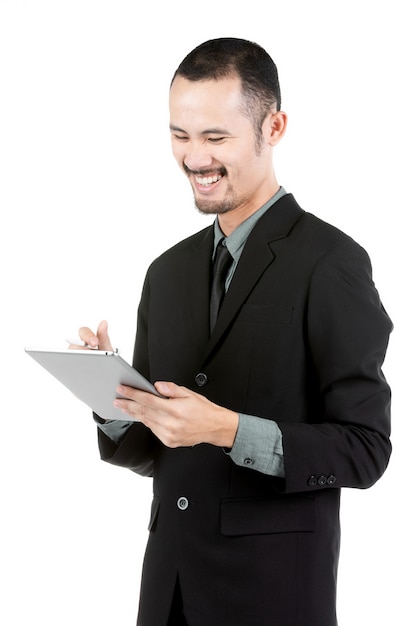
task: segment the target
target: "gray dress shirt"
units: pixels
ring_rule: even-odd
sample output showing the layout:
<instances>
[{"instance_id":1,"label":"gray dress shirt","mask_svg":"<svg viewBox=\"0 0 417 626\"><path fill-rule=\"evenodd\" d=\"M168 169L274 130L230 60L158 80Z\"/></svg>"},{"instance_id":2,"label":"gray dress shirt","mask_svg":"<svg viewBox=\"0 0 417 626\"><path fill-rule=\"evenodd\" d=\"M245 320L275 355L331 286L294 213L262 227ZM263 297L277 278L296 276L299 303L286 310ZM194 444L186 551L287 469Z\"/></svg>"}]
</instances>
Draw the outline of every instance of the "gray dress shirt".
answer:
<instances>
[{"instance_id":1,"label":"gray dress shirt","mask_svg":"<svg viewBox=\"0 0 417 626\"><path fill-rule=\"evenodd\" d=\"M276 422L266 419L240 413L238 428L233 447L230 451L225 451L237 465L251 468L266 474L282 477L284 476L284 459L282 443L282 434ZM281 186L277 193L265 204L234 230L229 236L225 238L224 242L233 258L233 262L226 278L225 288L228 289L249 234L262 215L280 198L287 193ZM132 422L108 420L102 424L98 422L98 426L108 436L116 442L120 441ZM214 226L214 240L213 257L219 240L224 236L216 219Z\"/></svg>"}]
</instances>

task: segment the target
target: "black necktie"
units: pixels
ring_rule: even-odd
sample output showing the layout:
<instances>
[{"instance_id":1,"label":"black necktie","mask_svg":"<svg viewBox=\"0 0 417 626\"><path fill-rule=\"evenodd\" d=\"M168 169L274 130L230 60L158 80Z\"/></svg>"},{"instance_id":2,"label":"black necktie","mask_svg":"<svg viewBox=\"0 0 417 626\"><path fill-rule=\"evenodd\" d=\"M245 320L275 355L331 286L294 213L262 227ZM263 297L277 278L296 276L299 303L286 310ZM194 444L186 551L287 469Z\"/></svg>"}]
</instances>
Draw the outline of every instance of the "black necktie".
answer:
<instances>
[{"instance_id":1,"label":"black necktie","mask_svg":"<svg viewBox=\"0 0 417 626\"><path fill-rule=\"evenodd\" d=\"M212 333L224 295L225 289L225 280L229 269L233 261L233 258L225 245L223 245L224 238L219 241L217 246L213 266L213 278L210 305L210 329Z\"/></svg>"}]
</instances>

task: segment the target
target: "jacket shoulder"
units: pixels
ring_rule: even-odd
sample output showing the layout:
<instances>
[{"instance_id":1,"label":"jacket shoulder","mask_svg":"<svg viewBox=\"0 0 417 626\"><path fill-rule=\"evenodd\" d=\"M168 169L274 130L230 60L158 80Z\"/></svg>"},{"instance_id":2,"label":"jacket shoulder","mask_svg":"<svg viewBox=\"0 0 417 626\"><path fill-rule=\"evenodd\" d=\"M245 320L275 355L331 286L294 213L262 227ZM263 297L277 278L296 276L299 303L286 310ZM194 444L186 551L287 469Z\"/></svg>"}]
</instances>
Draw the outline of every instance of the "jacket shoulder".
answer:
<instances>
[{"instance_id":1,"label":"jacket shoulder","mask_svg":"<svg viewBox=\"0 0 417 626\"><path fill-rule=\"evenodd\" d=\"M302 250L309 250L312 255L317 258L326 255L336 254L343 250L345 254L349 251L354 254L369 260L368 254L364 248L348 234L341 230L337 227L323 220L311 213L306 212L299 221L294 231L294 239Z\"/></svg>"},{"instance_id":2,"label":"jacket shoulder","mask_svg":"<svg viewBox=\"0 0 417 626\"><path fill-rule=\"evenodd\" d=\"M304 254L317 258L333 249L349 249L365 252L361 246L350 236L335 226L321 219L311 212L307 212L299 206L292 194L288 194L277 201L264 215L254 229L254 239L261 240L267 240L273 245L274 240L287 239L289 247L293 246L300 255Z\"/></svg>"}]
</instances>

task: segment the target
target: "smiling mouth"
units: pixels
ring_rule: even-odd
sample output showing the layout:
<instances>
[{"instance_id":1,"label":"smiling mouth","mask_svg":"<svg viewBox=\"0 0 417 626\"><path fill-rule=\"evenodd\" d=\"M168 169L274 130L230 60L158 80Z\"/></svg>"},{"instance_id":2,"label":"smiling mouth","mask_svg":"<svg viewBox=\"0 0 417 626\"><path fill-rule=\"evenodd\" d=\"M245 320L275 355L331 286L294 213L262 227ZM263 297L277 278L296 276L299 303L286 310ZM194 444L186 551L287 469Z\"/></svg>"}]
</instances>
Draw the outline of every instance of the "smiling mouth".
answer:
<instances>
[{"instance_id":1,"label":"smiling mouth","mask_svg":"<svg viewBox=\"0 0 417 626\"><path fill-rule=\"evenodd\" d=\"M202 176L195 175L196 184L207 187L219 181L223 176L223 174L219 173L210 176L206 176L202 177Z\"/></svg>"},{"instance_id":2,"label":"smiling mouth","mask_svg":"<svg viewBox=\"0 0 417 626\"><path fill-rule=\"evenodd\" d=\"M210 170L200 170L194 171L189 168L184 164L184 170L188 177L193 177L196 183L199 187L203 187L208 188L212 185L217 183L226 175L226 171L224 169L220 169L216 171Z\"/></svg>"}]
</instances>

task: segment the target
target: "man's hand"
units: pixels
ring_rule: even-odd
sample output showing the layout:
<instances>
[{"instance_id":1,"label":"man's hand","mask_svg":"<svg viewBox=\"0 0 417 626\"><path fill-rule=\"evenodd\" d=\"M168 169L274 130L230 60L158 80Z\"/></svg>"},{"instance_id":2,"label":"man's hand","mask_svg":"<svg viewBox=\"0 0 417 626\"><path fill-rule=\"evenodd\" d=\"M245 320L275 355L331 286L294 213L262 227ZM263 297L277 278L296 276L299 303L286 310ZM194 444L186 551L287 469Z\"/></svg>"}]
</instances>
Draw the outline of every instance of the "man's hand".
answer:
<instances>
[{"instance_id":1,"label":"man's hand","mask_svg":"<svg viewBox=\"0 0 417 626\"><path fill-rule=\"evenodd\" d=\"M128 399L116 399L114 405L119 408L127 415L144 424L167 446L172 448L196 445L202 443L206 443L230 449L233 445L238 426L239 415L232 411L214 404L206 398L188 389L169 382L156 382L155 387L164 398L123 385L117 388L117 392Z\"/></svg>"},{"instance_id":2,"label":"man's hand","mask_svg":"<svg viewBox=\"0 0 417 626\"><path fill-rule=\"evenodd\" d=\"M69 345L70 349L86 350L91 349L95 349L113 351L113 349L109 338L107 321L104 320L99 323L96 335L89 327L81 327L79 330L79 336L82 343L83 341L84 346L77 345L73 343Z\"/></svg>"}]
</instances>

